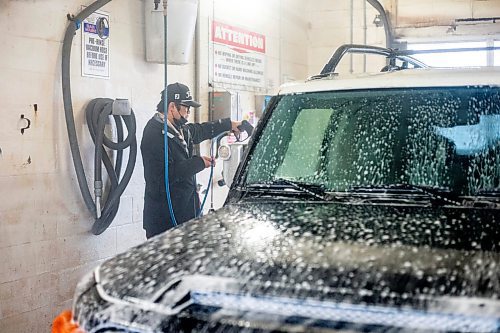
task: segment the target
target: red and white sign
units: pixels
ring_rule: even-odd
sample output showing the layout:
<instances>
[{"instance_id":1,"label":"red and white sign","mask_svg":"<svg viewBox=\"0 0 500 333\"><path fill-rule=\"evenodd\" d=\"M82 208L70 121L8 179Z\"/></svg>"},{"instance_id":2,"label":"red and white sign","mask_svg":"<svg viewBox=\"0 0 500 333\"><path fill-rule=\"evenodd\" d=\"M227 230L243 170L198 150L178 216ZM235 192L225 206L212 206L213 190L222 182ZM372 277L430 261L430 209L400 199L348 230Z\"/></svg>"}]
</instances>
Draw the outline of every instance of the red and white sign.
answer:
<instances>
[{"instance_id":1,"label":"red and white sign","mask_svg":"<svg viewBox=\"0 0 500 333\"><path fill-rule=\"evenodd\" d=\"M212 38L214 50L213 67L214 65L213 78L214 82L224 83L256 88L265 88L265 62L266 40L264 35L215 21L212 21Z\"/></svg>"},{"instance_id":2,"label":"red and white sign","mask_svg":"<svg viewBox=\"0 0 500 333\"><path fill-rule=\"evenodd\" d=\"M263 53L266 51L265 36L254 32L252 32L215 21L213 21L212 30L213 41L217 43L225 44L226 45L244 49L245 50L258 52Z\"/></svg>"}]
</instances>

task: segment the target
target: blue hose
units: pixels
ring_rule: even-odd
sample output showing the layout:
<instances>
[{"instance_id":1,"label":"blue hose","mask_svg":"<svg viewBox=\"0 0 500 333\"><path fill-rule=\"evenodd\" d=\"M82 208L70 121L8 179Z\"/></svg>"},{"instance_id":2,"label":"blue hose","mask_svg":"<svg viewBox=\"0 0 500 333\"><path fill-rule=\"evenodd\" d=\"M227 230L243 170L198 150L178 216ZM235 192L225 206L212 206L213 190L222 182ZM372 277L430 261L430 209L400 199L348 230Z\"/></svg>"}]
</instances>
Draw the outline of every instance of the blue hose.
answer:
<instances>
[{"instance_id":1,"label":"blue hose","mask_svg":"<svg viewBox=\"0 0 500 333\"><path fill-rule=\"evenodd\" d=\"M171 197L170 193L169 180L168 155L168 127L167 122L168 106L168 102L167 85L168 87L167 74L168 65L167 58L167 15L164 14L164 34L165 38L164 47L164 57L165 55L164 63L164 70L165 74L164 85L164 95L163 97L164 101L163 106L164 122L164 139L165 161L165 182L167 198L168 206L171 219L173 226L176 227L177 225L173 209Z\"/></svg>"},{"instance_id":2,"label":"blue hose","mask_svg":"<svg viewBox=\"0 0 500 333\"><path fill-rule=\"evenodd\" d=\"M203 200L200 209L199 209L196 217L201 217L203 212L203 210L206 200L208 196L209 189L213 178L213 174L214 166L212 162L209 179L207 186L207 189ZM210 157L213 158L214 156L213 147L213 143L216 142L221 137L228 134L228 132L224 132L212 139L210 151Z\"/></svg>"},{"instance_id":3,"label":"blue hose","mask_svg":"<svg viewBox=\"0 0 500 333\"><path fill-rule=\"evenodd\" d=\"M206 192L200 208L198 212L197 217L201 217L202 215L204 206L206 201L213 176L213 172L214 166L212 165L211 167L209 179Z\"/></svg>"},{"instance_id":4,"label":"blue hose","mask_svg":"<svg viewBox=\"0 0 500 333\"><path fill-rule=\"evenodd\" d=\"M174 227L178 225L177 224L174 213L172 203L170 192L169 182L169 178L168 155L168 134L167 118L165 115L164 120L164 138L165 160L165 182L167 198L168 206L171 219L172 223ZM166 96L164 105L168 104L167 103L166 100ZM166 114L165 107L164 108L164 114Z\"/></svg>"}]
</instances>

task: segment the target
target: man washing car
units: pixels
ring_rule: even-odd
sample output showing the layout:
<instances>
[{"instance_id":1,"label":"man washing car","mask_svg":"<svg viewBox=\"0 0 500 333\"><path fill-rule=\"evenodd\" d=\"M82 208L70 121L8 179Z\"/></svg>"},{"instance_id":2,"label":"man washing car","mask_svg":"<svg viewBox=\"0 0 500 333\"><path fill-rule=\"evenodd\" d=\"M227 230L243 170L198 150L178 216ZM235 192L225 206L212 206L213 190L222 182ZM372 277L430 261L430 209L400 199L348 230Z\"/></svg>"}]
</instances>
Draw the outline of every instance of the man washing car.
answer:
<instances>
[{"instance_id":1,"label":"man washing car","mask_svg":"<svg viewBox=\"0 0 500 333\"><path fill-rule=\"evenodd\" d=\"M174 83L167 86L167 115L164 114L165 93L161 93L162 98L157 107L157 111L145 126L141 143L141 151L143 159L145 183L146 181L144 200L143 225L148 239L173 227L169 210L166 192L165 181L164 117L167 116L168 134L168 154L169 184L171 200L176 222L180 224L195 217L200 207L200 202L197 191L195 175L215 162L211 157L193 155L193 145L214 137L225 131L239 132L238 127L241 123L227 118L199 124L195 123L188 123L187 117L190 113L191 107L197 108L202 105L193 99L188 87L180 83Z\"/></svg>"}]
</instances>

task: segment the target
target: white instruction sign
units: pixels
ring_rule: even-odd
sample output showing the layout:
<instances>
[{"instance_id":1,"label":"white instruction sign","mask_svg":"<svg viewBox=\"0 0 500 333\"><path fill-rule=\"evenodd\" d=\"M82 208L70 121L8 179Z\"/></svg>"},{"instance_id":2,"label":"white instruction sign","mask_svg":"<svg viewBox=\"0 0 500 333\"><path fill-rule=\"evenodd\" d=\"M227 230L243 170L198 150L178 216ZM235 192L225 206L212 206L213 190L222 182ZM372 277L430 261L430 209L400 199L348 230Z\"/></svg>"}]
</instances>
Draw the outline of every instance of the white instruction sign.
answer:
<instances>
[{"instance_id":1,"label":"white instruction sign","mask_svg":"<svg viewBox=\"0 0 500 333\"><path fill-rule=\"evenodd\" d=\"M83 21L81 26L82 34L82 76L101 78L109 79L110 75L109 64L109 14L104 12L99 12L97 11L93 13Z\"/></svg>"},{"instance_id":2,"label":"white instruction sign","mask_svg":"<svg viewBox=\"0 0 500 333\"><path fill-rule=\"evenodd\" d=\"M265 88L265 63L266 39L264 35L225 24L213 20L212 29L212 40L214 43L213 81L218 82L258 88Z\"/></svg>"}]
</instances>

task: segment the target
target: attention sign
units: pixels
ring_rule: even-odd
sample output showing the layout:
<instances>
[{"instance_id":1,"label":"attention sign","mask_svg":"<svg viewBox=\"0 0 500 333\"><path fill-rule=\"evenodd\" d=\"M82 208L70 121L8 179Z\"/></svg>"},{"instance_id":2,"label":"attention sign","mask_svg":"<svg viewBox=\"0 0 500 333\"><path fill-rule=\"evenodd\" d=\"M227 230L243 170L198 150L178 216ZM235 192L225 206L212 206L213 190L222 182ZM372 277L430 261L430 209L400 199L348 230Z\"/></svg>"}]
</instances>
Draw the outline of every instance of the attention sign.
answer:
<instances>
[{"instance_id":1,"label":"attention sign","mask_svg":"<svg viewBox=\"0 0 500 333\"><path fill-rule=\"evenodd\" d=\"M213 81L217 82L237 85L255 88L265 88L265 63L266 39L264 35L215 21L212 21L212 38L214 50L213 75Z\"/></svg>"}]
</instances>

